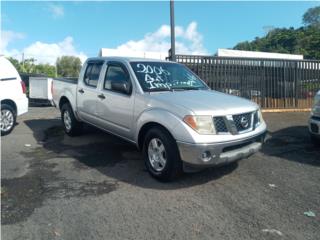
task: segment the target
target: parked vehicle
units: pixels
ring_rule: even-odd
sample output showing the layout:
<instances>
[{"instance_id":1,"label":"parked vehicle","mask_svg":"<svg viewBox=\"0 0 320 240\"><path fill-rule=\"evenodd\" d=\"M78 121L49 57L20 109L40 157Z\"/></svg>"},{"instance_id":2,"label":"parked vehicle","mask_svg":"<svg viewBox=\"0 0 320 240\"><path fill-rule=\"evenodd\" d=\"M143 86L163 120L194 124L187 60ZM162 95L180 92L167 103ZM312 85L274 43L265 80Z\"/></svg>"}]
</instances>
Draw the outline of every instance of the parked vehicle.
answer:
<instances>
[{"instance_id":1,"label":"parked vehicle","mask_svg":"<svg viewBox=\"0 0 320 240\"><path fill-rule=\"evenodd\" d=\"M320 144L320 91L318 91L314 98L314 103L312 108L311 113L309 120L309 130L311 138L312 141L317 144Z\"/></svg>"},{"instance_id":2,"label":"parked vehicle","mask_svg":"<svg viewBox=\"0 0 320 240\"><path fill-rule=\"evenodd\" d=\"M29 98L30 102L36 104L40 104L51 105L52 103L52 88L51 90L52 84L52 78L46 77L30 77L29 80Z\"/></svg>"},{"instance_id":3,"label":"parked vehicle","mask_svg":"<svg viewBox=\"0 0 320 240\"><path fill-rule=\"evenodd\" d=\"M53 79L53 97L55 105L61 110L62 123L67 134L73 136L81 132L82 123L88 123L133 143L143 152L146 168L153 177L165 181L175 179L183 170L188 171L192 167L206 167L229 163L249 156L260 149L266 132L266 125L263 119L258 105L245 99L213 91L197 76L183 65L171 62L154 60L113 57L107 58L90 58L83 65L78 81L62 80Z\"/></svg>"},{"instance_id":4,"label":"parked vehicle","mask_svg":"<svg viewBox=\"0 0 320 240\"><path fill-rule=\"evenodd\" d=\"M4 56L0 56L0 90L1 112L1 121L0 123L1 135L5 135L10 133L13 129L15 125L16 121L16 117L27 112L28 110L28 99L26 96L26 89L25 85L21 80L19 74L13 65Z\"/></svg>"}]
</instances>

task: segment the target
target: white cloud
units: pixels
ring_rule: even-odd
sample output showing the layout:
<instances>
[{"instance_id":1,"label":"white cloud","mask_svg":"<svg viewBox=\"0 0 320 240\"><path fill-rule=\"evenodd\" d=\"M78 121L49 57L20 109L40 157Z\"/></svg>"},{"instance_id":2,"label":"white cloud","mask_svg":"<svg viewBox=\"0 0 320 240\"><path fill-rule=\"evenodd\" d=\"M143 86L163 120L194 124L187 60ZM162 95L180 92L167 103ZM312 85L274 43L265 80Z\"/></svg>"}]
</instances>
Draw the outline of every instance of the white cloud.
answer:
<instances>
[{"instance_id":1,"label":"white cloud","mask_svg":"<svg viewBox=\"0 0 320 240\"><path fill-rule=\"evenodd\" d=\"M83 52L79 52L75 49L73 39L73 38L69 36L60 42L56 43L45 43L38 41L25 48L23 51L25 55L26 58L32 57L36 59L38 63L48 63L54 65L56 61L57 58L62 56L65 55L69 55L76 56L80 58L83 63L87 57Z\"/></svg>"},{"instance_id":2,"label":"white cloud","mask_svg":"<svg viewBox=\"0 0 320 240\"><path fill-rule=\"evenodd\" d=\"M64 9L63 7L59 5L58 5L53 4L49 5L49 10L52 15L53 18L59 18L64 16Z\"/></svg>"},{"instance_id":3,"label":"white cloud","mask_svg":"<svg viewBox=\"0 0 320 240\"><path fill-rule=\"evenodd\" d=\"M0 53L6 53L6 50L10 42L12 42L16 40L24 39L25 37L26 36L22 33L11 31L1 31L0 51Z\"/></svg>"},{"instance_id":4,"label":"white cloud","mask_svg":"<svg viewBox=\"0 0 320 240\"><path fill-rule=\"evenodd\" d=\"M86 60L87 56L82 52L77 51L74 45L73 37L68 36L60 42L56 43L46 43L39 41L33 43L21 50L13 49L7 50L6 48L2 49L2 53L7 56L11 56L20 59L23 52L25 59L30 58L35 58L37 61L37 63L48 63L54 65L57 58L65 55L76 56L80 58L83 63ZM7 46L10 40L6 39L9 40L6 42L5 47ZM11 39L13 39L15 35L11 35Z\"/></svg>"},{"instance_id":5,"label":"white cloud","mask_svg":"<svg viewBox=\"0 0 320 240\"><path fill-rule=\"evenodd\" d=\"M137 40L132 40L120 45L115 49L121 52L141 51L145 52L149 51L158 52L168 52L171 46L170 41L170 25L162 25L159 29L154 32L146 34L143 39ZM203 36L197 31L197 22L191 22L185 29L181 26L175 26L176 44L176 53L185 54L208 54L207 50L203 47Z\"/></svg>"}]
</instances>

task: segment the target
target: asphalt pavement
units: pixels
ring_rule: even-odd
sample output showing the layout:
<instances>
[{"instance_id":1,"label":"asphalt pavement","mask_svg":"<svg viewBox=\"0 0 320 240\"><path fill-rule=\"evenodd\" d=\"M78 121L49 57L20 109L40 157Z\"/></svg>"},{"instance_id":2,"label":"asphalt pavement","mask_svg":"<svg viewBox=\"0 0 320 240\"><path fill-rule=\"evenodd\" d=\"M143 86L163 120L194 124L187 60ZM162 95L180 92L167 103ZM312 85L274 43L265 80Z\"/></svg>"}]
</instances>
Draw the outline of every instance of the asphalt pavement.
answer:
<instances>
[{"instance_id":1,"label":"asphalt pavement","mask_svg":"<svg viewBox=\"0 0 320 240\"><path fill-rule=\"evenodd\" d=\"M177 181L169 183L161 183L150 177L144 166L141 154L134 146L115 137L87 126L83 135L72 138L65 135L62 128L59 111L51 107L32 107L28 113L18 118L18 124L11 134L1 138L1 221L2 239L145 239L288 239L315 240L320 239L320 149L310 142L306 126L309 113L264 113L264 117L268 125L269 137L263 149L258 153L237 163L196 173L186 174Z\"/></svg>"}]
</instances>

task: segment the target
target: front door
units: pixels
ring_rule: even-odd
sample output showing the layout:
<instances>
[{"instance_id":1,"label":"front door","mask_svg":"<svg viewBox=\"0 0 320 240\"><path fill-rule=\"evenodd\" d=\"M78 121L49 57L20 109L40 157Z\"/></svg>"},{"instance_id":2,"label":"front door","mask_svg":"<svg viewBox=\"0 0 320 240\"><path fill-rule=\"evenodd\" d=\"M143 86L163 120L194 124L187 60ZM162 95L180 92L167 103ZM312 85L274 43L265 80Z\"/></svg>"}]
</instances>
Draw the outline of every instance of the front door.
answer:
<instances>
[{"instance_id":1,"label":"front door","mask_svg":"<svg viewBox=\"0 0 320 240\"><path fill-rule=\"evenodd\" d=\"M129 139L133 138L133 134L131 130L132 126L134 106L134 102L133 85L128 71L124 64L117 62L108 62L100 93L104 98L99 99L97 103L97 108L98 114L103 125L103 128L111 132Z\"/></svg>"}]
</instances>

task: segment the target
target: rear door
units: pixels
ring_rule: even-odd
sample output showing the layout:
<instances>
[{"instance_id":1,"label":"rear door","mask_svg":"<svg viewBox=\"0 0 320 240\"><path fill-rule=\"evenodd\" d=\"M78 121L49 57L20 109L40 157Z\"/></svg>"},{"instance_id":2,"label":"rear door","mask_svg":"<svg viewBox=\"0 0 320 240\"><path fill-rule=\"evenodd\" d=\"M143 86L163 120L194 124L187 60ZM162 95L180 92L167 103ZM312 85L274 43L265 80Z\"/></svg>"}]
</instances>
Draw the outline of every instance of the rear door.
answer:
<instances>
[{"instance_id":1,"label":"rear door","mask_svg":"<svg viewBox=\"0 0 320 240\"><path fill-rule=\"evenodd\" d=\"M119 62L112 61L107 63L106 69L100 92L104 97L98 100L97 104L98 114L103 128L113 133L132 140L132 127L134 104L134 87L129 73L125 65ZM126 93L120 91L113 88L112 85L113 82L127 82L129 91Z\"/></svg>"},{"instance_id":2,"label":"rear door","mask_svg":"<svg viewBox=\"0 0 320 240\"><path fill-rule=\"evenodd\" d=\"M103 61L90 61L87 62L85 71L83 77L79 79L78 87L77 92L77 109L79 117L83 120L96 125L97 123L97 103L99 92L98 88L101 71L103 65Z\"/></svg>"}]
</instances>

